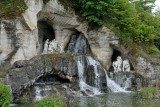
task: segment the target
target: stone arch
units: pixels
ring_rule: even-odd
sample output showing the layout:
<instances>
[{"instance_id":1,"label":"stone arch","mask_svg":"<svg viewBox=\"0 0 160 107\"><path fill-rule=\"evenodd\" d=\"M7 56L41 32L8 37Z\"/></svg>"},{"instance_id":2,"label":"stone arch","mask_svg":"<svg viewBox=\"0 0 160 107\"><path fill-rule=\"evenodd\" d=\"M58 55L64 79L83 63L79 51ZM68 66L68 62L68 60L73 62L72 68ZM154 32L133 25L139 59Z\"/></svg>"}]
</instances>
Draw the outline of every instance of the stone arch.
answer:
<instances>
[{"instance_id":1,"label":"stone arch","mask_svg":"<svg viewBox=\"0 0 160 107\"><path fill-rule=\"evenodd\" d=\"M46 21L42 20L40 20L37 22L38 32L38 37L39 47L38 45L37 50L39 54L43 52L44 45L46 40L49 39L50 42L51 40L55 39L55 34L54 30L50 24Z\"/></svg>"},{"instance_id":2,"label":"stone arch","mask_svg":"<svg viewBox=\"0 0 160 107\"><path fill-rule=\"evenodd\" d=\"M41 78L40 77L52 74L57 75L61 78L73 83L76 82L78 74L77 73L77 66L75 61L72 55L68 54L58 54L54 53L56 54L44 54L34 57L30 60L29 60L20 61L14 62L18 64L13 64L17 66L14 66L14 69L9 70L5 79L5 83L11 87L13 96L15 97L19 97L25 89L26 89L33 85L37 79Z\"/></svg>"},{"instance_id":3,"label":"stone arch","mask_svg":"<svg viewBox=\"0 0 160 107\"><path fill-rule=\"evenodd\" d=\"M35 84L39 84L43 83L48 84L55 82L57 82L57 81L61 83L70 83L70 81L68 79L59 77L59 75L51 74L46 74L48 75L44 75L38 78L35 82Z\"/></svg>"}]
</instances>

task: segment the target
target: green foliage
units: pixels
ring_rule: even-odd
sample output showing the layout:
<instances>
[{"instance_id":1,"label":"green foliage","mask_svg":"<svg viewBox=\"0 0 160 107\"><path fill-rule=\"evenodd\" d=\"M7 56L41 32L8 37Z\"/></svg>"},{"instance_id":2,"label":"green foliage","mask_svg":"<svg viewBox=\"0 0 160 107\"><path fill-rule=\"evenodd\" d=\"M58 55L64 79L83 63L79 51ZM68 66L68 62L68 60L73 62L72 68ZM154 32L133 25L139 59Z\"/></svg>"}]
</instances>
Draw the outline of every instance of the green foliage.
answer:
<instances>
[{"instance_id":1,"label":"green foliage","mask_svg":"<svg viewBox=\"0 0 160 107\"><path fill-rule=\"evenodd\" d=\"M66 100L64 96L57 94L52 96L51 96L43 99L37 102L36 107L67 107L66 102Z\"/></svg>"},{"instance_id":2,"label":"green foliage","mask_svg":"<svg viewBox=\"0 0 160 107\"><path fill-rule=\"evenodd\" d=\"M10 107L11 99L10 89L6 86L4 84L0 83L0 107Z\"/></svg>"},{"instance_id":3,"label":"green foliage","mask_svg":"<svg viewBox=\"0 0 160 107\"><path fill-rule=\"evenodd\" d=\"M123 40L127 38L129 38L133 41L137 42L138 43L144 43L151 42L149 43L153 44L155 37L156 39L159 34L160 36L160 29L159 31L160 23L160 17L154 16L151 12L151 7L153 7L153 5L146 5L146 3L148 3L153 4L154 0L147 0L147 2L143 2L142 0L131 3L128 2L128 0L115 0L115 2L110 2L108 9L108 13L107 18L108 27L112 26L113 28L113 25L116 30L118 29L119 34L118 32L120 38Z\"/></svg>"},{"instance_id":4,"label":"green foliage","mask_svg":"<svg viewBox=\"0 0 160 107\"><path fill-rule=\"evenodd\" d=\"M146 51L150 54L153 54L160 53L160 50L158 48L151 46L153 47L148 47L150 48Z\"/></svg>"},{"instance_id":5,"label":"green foliage","mask_svg":"<svg viewBox=\"0 0 160 107\"><path fill-rule=\"evenodd\" d=\"M108 3L106 1L108 0L74 0L76 1L75 3L77 4L76 7L79 11L80 10L81 15L85 17L90 23L94 23L100 26L104 24L105 22L105 17L107 16L107 12L106 10L108 6Z\"/></svg>"},{"instance_id":6,"label":"green foliage","mask_svg":"<svg viewBox=\"0 0 160 107\"><path fill-rule=\"evenodd\" d=\"M158 95L159 93L159 91L157 87L144 87L140 90L142 91L139 91L137 95L139 96L137 97L148 98L152 98Z\"/></svg>"},{"instance_id":7,"label":"green foliage","mask_svg":"<svg viewBox=\"0 0 160 107\"><path fill-rule=\"evenodd\" d=\"M14 18L21 15L21 13L25 11L27 8L26 4L25 4L24 0L1 0L0 3L1 1L0 6L0 11L1 9L0 14L0 18L11 18L9 19Z\"/></svg>"}]
</instances>

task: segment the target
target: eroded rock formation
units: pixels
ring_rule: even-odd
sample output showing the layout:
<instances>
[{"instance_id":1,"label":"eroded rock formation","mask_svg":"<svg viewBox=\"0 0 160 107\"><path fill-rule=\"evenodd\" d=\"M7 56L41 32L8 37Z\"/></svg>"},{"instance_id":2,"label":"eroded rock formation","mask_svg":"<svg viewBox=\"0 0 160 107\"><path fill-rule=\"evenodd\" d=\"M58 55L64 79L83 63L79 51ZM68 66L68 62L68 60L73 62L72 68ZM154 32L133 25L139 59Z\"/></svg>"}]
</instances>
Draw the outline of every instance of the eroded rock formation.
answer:
<instances>
[{"instance_id":1,"label":"eroded rock formation","mask_svg":"<svg viewBox=\"0 0 160 107\"><path fill-rule=\"evenodd\" d=\"M63 79L65 79L73 83L76 82L77 78L77 66L75 61L72 56L71 56L68 54L60 54L62 55L54 54L44 54L35 57L30 60L26 61L27 60L22 61L18 61L14 63L14 68L13 68L9 70L8 71L6 78L6 84L10 86L11 86L13 95L15 96L19 96L22 92L22 91L28 87L29 87L38 79L42 76L48 75L51 74L57 75L59 77Z\"/></svg>"}]
</instances>

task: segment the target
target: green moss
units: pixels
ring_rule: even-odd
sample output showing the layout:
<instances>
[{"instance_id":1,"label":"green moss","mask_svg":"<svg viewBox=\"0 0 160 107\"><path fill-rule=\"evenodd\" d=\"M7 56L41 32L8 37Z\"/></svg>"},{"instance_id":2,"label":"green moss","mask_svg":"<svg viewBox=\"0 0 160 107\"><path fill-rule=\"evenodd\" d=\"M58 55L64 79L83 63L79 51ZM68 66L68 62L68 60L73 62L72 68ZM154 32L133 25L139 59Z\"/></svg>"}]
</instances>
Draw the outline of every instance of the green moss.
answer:
<instances>
[{"instance_id":1,"label":"green moss","mask_svg":"<svg viewBox=\"0 0 160 107\"><path fill-rule=\"evenodd\" d=\"M54 64L56 60L56 58L61 58L67 60L73 61L74 59L74 58L71 54L67 53L63 53L53 52L55 53L47 54L43 54L40 56L48 58L46 57L48 57L52 64Z\"/></svg>"},{"instance_id":2,"label":"green moss","mask_svg":"<svg viewBox=\"0 0 160 107\"><path fill-rule=\"evenodd\" d=\"M147 53L152 54L158 54L156 53L160 54L160 50L154 46L151 47L150 46L147 50Z\"/></svg>"},{"instance_id":3,"label":"green moss","mask_svg":"<svg viewBox=\"0 0 160 107\"><path fill-rule=\"evenodd\" d=\"M29 99L25 96L19 98L14 100L14 102L20 104L24 104L29 102Z\"/></svg>"},{"instance_id":4,"label":"green moss","mask_svg":"<svg viewBox=\"0 0 160 107\"><path fill-rule=\"evenodd\" d=\"M1 0L0 7L0 11L1 9L0 14L0 18L12 19L17 17L22 15L20 14L25 11L27 8L27 6L25 2L23 1L25 0Z\"/></svg>"},{"instance_id":5,"label":"green moss","mask_svg":"<svg viewBox=\"0 0 160 107\"><path fill-rule=\"evenodd\" d=\"M36 107L67 107L66 102L66 98L63 96L59 94L55 94L55 95L50 96L41 100L36 103Z\"/></svg>"},{"instance_id":6,"label":"green moss","mask_svg":"<svg viewBox=\"0 0 160 107\"><path fill-rule=\"evenodd\" d=\"M159 97L159 95L160 93L158 88L156 87L144 87L141 89L142 90L137 93L138 97L145 98L150 98Z\"/></svg>"},{"instance_id":7,"label":"green moss","mask_svg":"<svg viewBox=\"0 0 160 107\"><path fill-rule=\"evenodd\" d=\"M1 76L5 75L7 71L3 69L0 69L0 76Z\"/></svg>"}]
</instances>

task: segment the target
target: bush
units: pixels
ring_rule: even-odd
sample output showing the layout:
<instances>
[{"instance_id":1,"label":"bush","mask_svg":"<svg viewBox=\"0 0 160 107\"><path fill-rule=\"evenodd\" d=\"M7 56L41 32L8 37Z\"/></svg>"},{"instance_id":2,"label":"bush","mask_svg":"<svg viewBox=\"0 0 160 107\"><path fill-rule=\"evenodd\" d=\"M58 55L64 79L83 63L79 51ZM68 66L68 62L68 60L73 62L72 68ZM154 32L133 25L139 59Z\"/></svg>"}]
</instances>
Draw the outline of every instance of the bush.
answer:
<instances>
[{"instance_id":1,"label":"bush","mask_svg":"<svg viewBox=\"0 0 160 107\"><path fill-rule=\"evenodd\" d=\"M150 54L160 53L159 49L155 47L151 47L146 51Z\"/></svg>"},{"instance_id":2,"label":"bush","mask_svg":"<svg viewBox=\"0 0 160 107\"><path fill-rule=\"evenodd\" d=\"M93 23L99 25L99 26L104 25L107 14L107 11L106 11L108 7L108 2L107 4L106 0L97 0L99 1L95 0L75 0L75 4L78 4L74 6L78 9L79 12L80 10L81 15L87 19L90 23Z\"/></svg>"},{"instance_id":3,"label":"bush","mask_svg":"<svg viewBox=\"0 0 160 107\"><path fill-rule=\"evenodd\" d=\"M10 107L11 100L11 96L9 87L5 86L4 84L0 83L0 107Z\"/></svg>"},{"instance_id":4,"label":"bush","mask_svg":"<svg viewBox=\"0 0 160 107\"><path fill-rule=\"evenodd\" d=\"M41 100L36 103L36 107L67 107L66 102L66 101L65 97L58 94L52 96L50 96Z\"/></svg>"},{"instance_id":5,"label":"bush","mask_svg":"<svg viewBox=\"0 0 160 107\"><path fill-rule=\"evenodd\" d=\"M144 98L152 98L158 95L159 93L159 91L157 87L144 87L141 89L142 90L138 92L138 96Z\"/></svg>"}]
</instances>

